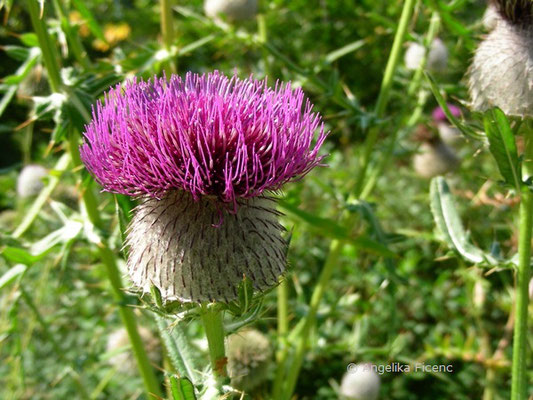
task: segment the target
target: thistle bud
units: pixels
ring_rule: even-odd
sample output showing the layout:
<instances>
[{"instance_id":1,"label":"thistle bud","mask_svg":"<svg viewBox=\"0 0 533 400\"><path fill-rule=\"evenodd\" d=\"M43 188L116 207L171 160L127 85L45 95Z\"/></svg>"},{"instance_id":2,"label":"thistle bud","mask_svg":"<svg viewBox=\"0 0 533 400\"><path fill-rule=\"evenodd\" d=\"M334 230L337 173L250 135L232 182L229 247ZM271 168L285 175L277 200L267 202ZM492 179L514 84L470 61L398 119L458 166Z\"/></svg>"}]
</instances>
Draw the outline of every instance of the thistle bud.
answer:
<instances>
[{"instance_id":1,"label":"thistle bud","mask_svg":"<svg viewBox=\"0 0 533 400\"><path fill-rule=\"evenodd\" d=\"M500 15L499 22L480 44L475 53L469 72L469 86L472 104L472 108L477 111L484 111L493 107L498 107L508 115L524 118L533 116L533 2L529 0L497 0L492 3Z\"/></svg>"},{"instance_id":2,"label":"thistle bud","mask_svg":"<svg viewBox=\"0 0 533 400\"><path fill-rule=\"evenodd\" d=\"M257 330L251 329L229 335L227 343L228 370L231 380L232 386L240 390L248 392L253 390L266 380L269 367L272 362L273 351L267 337Z\"/></svg>"},{"instance_id":3,"label":"thistle bud","mask_svg":"<svg viewBox=\"0 0 533 400\"><path fill-rule=\"evenodd\" d=\"M43 178L48 175L48 171L43 167L39 165L26 165L21 171L18 177L17 182L17 193L20 198L25 198L34 196L38 194L42 189L44 187Z\"/></svg>"},{"instance_id":4,"label":"thistle bud","mask_svg":"<svg viewBox=\"0 0 533 400\"><path fill-rule=\"evenodd\" d=\"M206 15L211 18L216 19L222 15L226 17L228 21L234 22L251 19L257 14L257 0L205 0L204 5L204 10Z\"/></svg>"},{"instance_id":5,"label":"thistle bud","mask_svg":"<svg viewBox=\"0 0 533 400\"><path fill-rule=\"evenodd\" d=\"M450 125L450 124L444 112L441 107L436 107L432 113L433 121L437 128L439 136L446 145L455 146L461 141L463 137L458 129ZM454 105L448 104L448 108L452 115L457 118L461 115L460 109Z\"/></svg>"},{"instance_id":6,"label":"thistle bud","mask_svg":"<svg viewBox=\"0 0 533 400\"><path fill-rule=\"evenodd\" d=\"M416 133L415 139L421 142L417 152L413 158L413 168L418 175L424 178L431 178L439 175L443 175L454 170L459 166L460 162L454 150L448 146L438 137L434 136L424 127L421 125Z\"/></svg>"},{"instance_id":7,"label":"thistle bud","mask_svg":"<svg viewBox=\"0 0 533 400\"><path fill-rule=\"evenodd\" d=\"M448 49L442 40L438 38L435 38L430 47L426 66L429 71L436 72L443 72L447 69L448 57ZM408 48L405 54L404 59L407 69L414 70L418 69L426 53L425 47L417 43L411 43Z\"/></svg>"},{"instance_id":8,"label":"thistle bud","mask_svg":"<svg viewBox=\"0 0 533 400\"><path fill-rule=\"evenodd\" d=\"M123 328L120 328L109 335L107 343L106 350L109 353L115 353L109 359L109 363L119 372L128 375L134 374L137 370L135 358L130 348L130 341L127 330ZM140 326L138 328L139 334L144 344L149 359L154 365L159 365L161 361L161 350L160 343L156 336L147 328Z\"/></svg>"},{"instance_id":9,"label":"thistle bud","mask_svg":"<svg viewBox=\"0 0 533 400\"><path fill-rule=\"evenodd\" d=\"M343 377L340 388L340 394L343 400L375 400L378 398L380 386L380 377L373 368L372 364L367 363L355 364L351 364L349 370Z\"/></svg>"}]
</instances>

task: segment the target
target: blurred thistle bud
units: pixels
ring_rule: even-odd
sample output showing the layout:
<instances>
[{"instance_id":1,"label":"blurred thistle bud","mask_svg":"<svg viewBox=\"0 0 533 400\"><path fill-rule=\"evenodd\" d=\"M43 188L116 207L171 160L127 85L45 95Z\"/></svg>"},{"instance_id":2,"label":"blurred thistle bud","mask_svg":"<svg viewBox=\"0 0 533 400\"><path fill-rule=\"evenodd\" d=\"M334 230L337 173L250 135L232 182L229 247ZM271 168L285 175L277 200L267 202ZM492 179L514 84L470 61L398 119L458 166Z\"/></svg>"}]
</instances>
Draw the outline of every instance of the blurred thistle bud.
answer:
<instances>
[{"instance_id":1,"label":"blurred thistle bud","mask_svg":"<svg viewBox=\"0 0 533 400\"><path fill-rule=\"evenodd\" d=\"M437 128L440 137L445 144L452 146L454 146L460 142L463 138L459 130L450 124L442 108L437 106L432 113L433 121ZM447 104L448 108L452 115L457 118L461 116L461 112L459 108L451 104Z\"/></svg>"},{"instance_id":2,"label":"blurred thistle bud","mask_svg":"<svg viewBox=\"0 0 533 400\"><path fill-rule=\"evenodd\" d=\"M250 329L230 335L227 340L228 373L231 378L231 383L234 388L247 392L254 390L267 379L268 370L272 362L273 351L267 337L257 330Z\"/></svg>"},{"instance_id":3,"label":"blurred thistle bud","mask_svg":"<svg viewBox=\"0 0 533 400\"><path fill-rule=\"evenodd\" d=\"M204 5L204 10L206 15L211 18L216 19L220 18L221 16L225 16L229 22L233 22L251 19L256 15L258 6L257 4L257 0L205 0Z\"/></svg>"},{"instance_id":4,"label":"blurred thistle bud","mask_svg":"<svg viewBox=\"0 0 533 400\"><path fill-rule=\"evenodd\" d=\"M415 134L415 140L421 142L417 152L413 158L413 168L418 175L424 178L431 178L439 175L443 175L458 168L460 161L454 150L444 143L438 136L434 136L428 129L421 125Z\"/></svg>"},{"instance_id":5,"label":"blurred thistle bud","mask_svg":"<svg viewBox=\"0 0 533 400\"><path fill-rule=\"evenodd\" d=\"M447 68L449 54L446 46L442 40L438 38L435 38L430 47L426 65L428 70L434 72L444 72ZM426 53L426 49L423 45L416 43L410 43L404 57L405 66L410 70L414 70L418 69Z\"/></svg>"},{"instance_id":6,"label":"blurred thistle bud","mask_svg":"<svg viewBox=\"0 0 533 400\"><path fill-rule=\"evenodd\" d=\"M529 296L531 301L533 301L533 278L532 278L529 283Z\"/></svg>"},{"instance_id":7,"label":"blurred thistle bud","mask_svg":"<svg viewBox=\"0 0 533 400\"><path fill-rule=\"evenodd\" d=\"M480 310L484 307L486 297L485 290L484 286L482 281L478 279L474 284L473 289L472 300L473 304L476 309Z\"/></svg>"},{"instance_id":8,"label":"blurred thistle bud","mask_svg":"<svg viewBox=\"0 0 533 400\"><path fill-rule=\"evenodd\" d=\"M380 387L380 377L370 363L362 363L358 364L350 364L348 371L343 377L340 388L340 395L343 400L375 400L378 398Z\"/></svg>"},{"instance_id":9,"label":"blurred thistle bud","mask_svg":"<svg viewBox=\"0 0 533 400\"><path fill-rule=\"evenodd\" d=\"M499 12L493 4L489 3L483 15L482 20L483 25L485 29L489 32L496 28L497 24L501 19Z\"/></svg>"},{"instance_id":10,"label":"blurred thistle bud","mask_svg":"<svg viewBox=\"0 0 533 400\"><path fill-rule=\"evenodd\" d=\"M148 294L154 285L160 291L163 302L175 301L188 302L221 301L228 302L238 297L237 288L246 276L257 291L264 291L277 284L286 267L286 242L282 239L275 199L267 193L279 190L284 183L303 176L322 161L318 151L326 136L320 115L312 111L313 107L300 89L292 89L290 84L277 83L274 89L268 88L266 80L230 78L215 72L200 76L189 73L184 80L177 76L146 81L134 81L110 90L103 101L96 104L92 122L85 128L85 141L80 150L82 159L88 169L106 191L140 197L142 203L136 208L127 233L129 274L135 286Z\"/></svg>"},{"instance_id":11,"label":"blurred thistle bud","mask_svg":"<svg viewBox=\"0 0 533 400\"><path fill-rule=\"evenodd\" d=\"M17 97L24 99L28 99L37 96L42 96L48 94L50 90L49 88L46 70L39 63L35 67L30 70L28 74L20 83L17 90Z\"/></svg>"},{"instance_id":12,"label":"blurred thistle bud","mask_svg":"<svg viewBox=\"0 0 533 400\"><path fill-rule=\"evenodd\" d=\"M109 335L106 348L107 353L113 353L108 362L119 372L128 375L136 374L137 368L135 357L130 347L130 340L126 328L120 328ZM149 359L153 364L158 365L161 363L161 349L159 339L148 329L139 325L138 332L143 342Z\"/></svg>"},{"instance_id":13,"label":"blurred thistle bud","mask_svg":"<svg viewBox=\"0 0 533 400\"><path fill-rule=\"evenodd\" d=\"M497 0L492 3L501 18L495 27L478 46L468 73L472 108L476 111L485 111L493 107L498 107L508 115L524 118L533 116L533 0Z\"/></svg>"},{"instance_id":14,"label":"blurred thistle bud","mask_svg":"<svg viewBox=\"0 0 533 400\"><path fill-rule=\"evenodd\" d=\"M48 175L48 171L44 167L37 165L31 164L33 165L28 165L23 168L20 173L17 180L17 195L21 198L25 198L34 196L38 194L44 188L43 178Z\"/></svg>"}]
</instances>

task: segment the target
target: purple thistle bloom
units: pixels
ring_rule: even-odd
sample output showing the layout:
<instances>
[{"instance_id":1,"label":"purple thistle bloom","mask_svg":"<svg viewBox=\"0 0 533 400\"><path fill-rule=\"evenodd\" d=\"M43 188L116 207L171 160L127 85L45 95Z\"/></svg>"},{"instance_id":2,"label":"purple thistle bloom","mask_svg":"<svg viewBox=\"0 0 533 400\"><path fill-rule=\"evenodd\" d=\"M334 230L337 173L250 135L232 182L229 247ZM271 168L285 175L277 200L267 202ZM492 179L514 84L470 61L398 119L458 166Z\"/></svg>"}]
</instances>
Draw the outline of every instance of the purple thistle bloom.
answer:
<instances>
[{"instance_id":1,"label":"purple thistle bloom","mask_svg":"<svg viewBox=\"0 0 533 400\"><path fill-rule=\"evenodd\" d=\"M443 109L439 106L434 109L432 113L433 120L438 123L439 122L448 122L448 119L445 114ZM456 106L451 104L447 104L449 110L453 116L457 118L461 116L461 112L460 108Z\"/></svg>"},{"instance_id":2,"label":"purple thistle bloom","mask_svg":"<svg viewBox=\"0 0 533 400\"><path fill-rule=\"evenodd\" d=\"M236 288L245 276L252 280L256 289L263 290L276 284L285 267L285 243L279 234L283 228L277 221L276 203L267 194L280 188L284 183L301 177L322 161L318 151L326 136L321 118L300 89L292 89L290 84L277 83L274 89L268 88L266 80L228 78L217 71L201 76L188 73L184 81L178 76L172 76L169 82L164 78L145 81L133 81L109 90L103 102L98 102L93 111L93 119L84 132L85 141L80 150L82 160L95 178L107 191L140 197L144 200L137 208L129 228L127 244L130 248L128 268L135 285L148 292L152 284L159 288L164 299L185 301L230 300L236 297Z\"/></svg>"}]
</instances>

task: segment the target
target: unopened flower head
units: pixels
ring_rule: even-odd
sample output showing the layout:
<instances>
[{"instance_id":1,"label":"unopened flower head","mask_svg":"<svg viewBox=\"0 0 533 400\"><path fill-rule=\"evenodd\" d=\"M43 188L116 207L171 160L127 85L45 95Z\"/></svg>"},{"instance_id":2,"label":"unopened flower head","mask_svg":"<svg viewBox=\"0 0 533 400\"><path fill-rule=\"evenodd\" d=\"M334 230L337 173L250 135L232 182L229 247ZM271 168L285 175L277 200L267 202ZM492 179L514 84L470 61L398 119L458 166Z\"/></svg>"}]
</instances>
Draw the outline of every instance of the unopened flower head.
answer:
<instances>
[{"instance_id":1,"label":"unopened flower head","mask_svg":"<svg viewBox=\"0 0 533 400\"><path fill-rule=\"evenodd\" d=\"M444 72L447 68L449 54L446 46L442 40L436 37L431 44L427 58L426 66L429 71L436 72ZM409 70L417 70L426 54L426 50L424 46L418 43L410 43L410 44L405 54L404 59L406 66Z\"/></svg>"},{"instance_id":2,"label":"unopened flower head","mask_svg":"<svg viewBox=\"0 0 533 400\"><path fill-rule=\"evenodd\" d=\"M106 352L113 354L109 359L109 363L121 373L130 375L135 373L137 369L135 358L130 347L130 341L128 333L125 328L121 328L109 334L106 347ZM161 348L160 343L156 336L147 328L140 326L138 330L150 361L154 364L159 365L161 361Z\"/></svg>"},{"instance_id":3,"label":"unopened flower head","mask_svg":"<svg viewBox=\"0 0 533 400\"><path fill-rule=\"evenodd\" d=\"M227 347L228 355L228 371L231 378L232 385L237 389L249 392L253 390L267 379L268 368L272 363L273 350L267 337L260 332L254 329L250 329L233 334L228 337Z\"/></svg>"},{"instance_id":4,"label":"unopened flower head","mask_svg":"<svg viewBox=\"0 0 533 400\"><path fill-rule=\"evenodd\" d=\"M286 244L281 236L282 227L277 221L276 203L271 194L287 182L304 175L321 162L318 151L326 136L320 115L312 111L313 107L300 89L294 89L288 84L278 83L275 88L268 88L266 80L228 78L217 72L199 76L189 73L184 80L177 76L146 81L134 81L110 90L93 111L93 120L86 128L85 141L80 150L82 159L89 170L106 191L142 197L142 203L137 207L128 232L129 257L128 267L133 283L147 293L153 284L160 290L163 299L195 302L208 301L228 301L236 297L238 286L244 277L250 279L259 291L277 284L279 276L284 272Z\"/></svg>"},{"instance_id":5,"label":"unopened flower head","mask_svg":"<svg viewBox=\"0 0 533 400\"><path fill-rule=\"evenodd\" d=\"M254 17L257 12L257 0L205 0L204 5L204 10L207 16L211 18L217 19L224 16L231 22L246 20Z\"/></svg>"},{"instance_id":6,"label":"unopened flower head","mask_svg":"<svg viewBox=\"0 0 533 400\"><path fill-rule=\"evenodd\" d=\"M38 165L32 164L24 167L21 171L18 177L17 182L17 193L20 198L25 198L37 195L42 189L44 187L43 178L47 176L48 172L45 167Z\"/></svg>"},{"instance_id":7,"label":"unopened flower head","mask_svg":"<svg viewBox=\"0 0 533 400\"><path fill-rule=\"evenodd\" d=\"M379 395L381 380L373 365L369 363L363 363L359 364L350 364L350 367L347 373L343 377L340 388L340 394L342 399L349 400L376 400Z\"/></svg>"},{"instance_id":8,"label":"unopened flower head","mask_svg":"<svg viewBox=\"0 0 533 400\"><path fill-rule=\"evenodd\" d=\"M529 0L495 0L493 5L500 15L500 19L494 28L479 45L476 51L469 72L469 86L473 109L477 111L484 111L492 107L500 107L506 114L519 117L533 117L533 2Z\"/></svg>"}]
</instances>

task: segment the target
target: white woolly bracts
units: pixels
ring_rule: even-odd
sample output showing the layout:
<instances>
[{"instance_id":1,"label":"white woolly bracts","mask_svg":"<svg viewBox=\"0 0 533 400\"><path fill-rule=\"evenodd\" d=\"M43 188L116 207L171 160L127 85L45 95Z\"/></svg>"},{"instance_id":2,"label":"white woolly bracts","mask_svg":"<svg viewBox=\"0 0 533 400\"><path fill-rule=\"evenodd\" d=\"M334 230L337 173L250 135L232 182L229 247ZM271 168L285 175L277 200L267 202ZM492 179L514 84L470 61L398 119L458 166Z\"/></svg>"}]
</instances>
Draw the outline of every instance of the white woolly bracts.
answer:
<instances>
[{"instance_id":1,"label":"white woolly bracts","mask_svg":"<svg viewBox=\"0 0 533 400\"><path fill-rule=\"evenodd\" d=\"M127 244L129 248L128 269L134 285L149 294L152 284L160 290L164 302L176 301L187 302L222 301L227 303L237 297L237 289L245 276L251 280L256 290L263 291L276 285L279 277L285 272L286 264L285 256L287 244L280 235L284 227L276 221L280 214L276 209L276 201L272 198L263 196L241 201L236 214L220 210L216 203L206 196L194 201L192 195L184 191L175 190L167 193L162 199L145 198L137 208L129 228Z\"/></svg>"}]
</instances>

